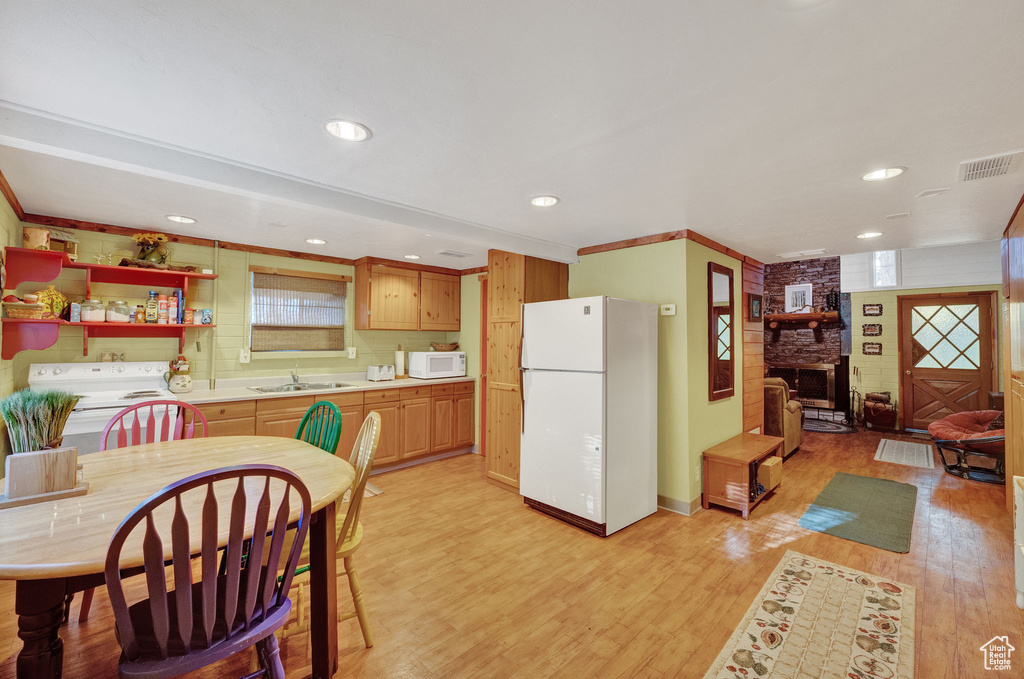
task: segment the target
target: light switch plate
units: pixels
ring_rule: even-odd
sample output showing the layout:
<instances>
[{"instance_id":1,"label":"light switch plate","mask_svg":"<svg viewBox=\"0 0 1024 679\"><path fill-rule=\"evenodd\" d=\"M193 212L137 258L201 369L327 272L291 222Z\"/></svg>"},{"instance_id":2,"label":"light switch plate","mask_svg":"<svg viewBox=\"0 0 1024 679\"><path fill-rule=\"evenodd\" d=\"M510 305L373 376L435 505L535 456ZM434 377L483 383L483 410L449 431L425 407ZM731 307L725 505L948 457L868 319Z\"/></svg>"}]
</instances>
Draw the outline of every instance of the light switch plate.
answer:
<instances>
[{"instance_id":1,"label":"light switch plate","mask_svg":"<svg viewBox=\"0 0 1024 679\"><path fill-rule=\"evenodd\" d=\"M660 315L665 316L671 316L676 315L676 304L661 304L660 307Z\"/></svg>"},{"instance_id":2,"label":"light switch plate","mask_svg":"<svg viewBox=\"0 0 1024 679\"><path fill-rule=\"evenodd\" d=\"M349 347L348 350L348 358L351 359L355 359L357 356L357 351L356 347Z\"/></svg>"},{"instance_id":3,"label":"light switch plate","mask_svg":"<svg viewBox=\"0 0 1024 679\"><path fill-rule=\"evenodd\" d=\"M242 348L240 351L239 362L242 364L246 364L250 363L251 356L250 349L246 348Z\"/></svg>"}]
</instances>

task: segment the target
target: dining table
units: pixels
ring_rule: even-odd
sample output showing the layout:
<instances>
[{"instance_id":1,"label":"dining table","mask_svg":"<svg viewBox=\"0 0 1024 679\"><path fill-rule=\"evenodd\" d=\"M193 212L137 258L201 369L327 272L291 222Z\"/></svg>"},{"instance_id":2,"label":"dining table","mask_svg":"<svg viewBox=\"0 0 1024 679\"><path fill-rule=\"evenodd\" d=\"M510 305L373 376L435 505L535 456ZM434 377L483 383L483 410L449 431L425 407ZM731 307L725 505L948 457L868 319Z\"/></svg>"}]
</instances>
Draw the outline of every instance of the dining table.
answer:
<instances>
[{"instance_id":1,"label":"dining table","mask_svg":"<svg viewBox=\"0 0 1024 679\"><path fill-rule=\"evenodd\" d=\"M313 678L333 677L338 664L337 607L336 504L352 485L356 473L347 461L300 440L265 436L223 436L152 443L92 453L78 458L89 491L84 495L0 510L0 579L15 581L15 605L22 648L16 661L17 679L48 679L62 676L63 643L59 631L65 616L65 601L75 593L104 584L104 569L108 546L115 529L136 506L167 485L200 472L239 465L264 464L285 468L297 475L310 491L313 515L309 525L310 557L310 626ZM119 562L123 573L141 572L143 563L141 544L126 543ZM200 513L201 493L184 506L187 515ZM227 502L220 525L227 525ZM114 646L110 652L115 658L121 650ZM221 536L223 547L228 536L226 529ZM292 519L297 521L299 509L295 506Z\"/></svg>"}]
</instances>

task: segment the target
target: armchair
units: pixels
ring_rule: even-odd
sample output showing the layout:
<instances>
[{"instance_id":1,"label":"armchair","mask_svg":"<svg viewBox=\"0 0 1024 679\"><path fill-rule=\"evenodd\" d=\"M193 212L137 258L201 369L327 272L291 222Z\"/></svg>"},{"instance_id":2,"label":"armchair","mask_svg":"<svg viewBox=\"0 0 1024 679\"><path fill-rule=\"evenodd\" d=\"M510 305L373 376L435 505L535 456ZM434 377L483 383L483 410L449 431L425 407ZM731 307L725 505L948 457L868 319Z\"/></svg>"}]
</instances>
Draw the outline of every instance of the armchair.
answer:
<instances>
[{"instance_id":1,"label":"armchair","mask_svg":"<svg viewBox=\"0 0 1024 679\"><path fill-rule=\"evenodd\" d=\"M802 405L798 402L789 398L790 389L788 384L782 378L764 378L764 434L785 438L784 449L784 454L788 455L800 447L804 438Z\"/></svg>"}]
</instances>

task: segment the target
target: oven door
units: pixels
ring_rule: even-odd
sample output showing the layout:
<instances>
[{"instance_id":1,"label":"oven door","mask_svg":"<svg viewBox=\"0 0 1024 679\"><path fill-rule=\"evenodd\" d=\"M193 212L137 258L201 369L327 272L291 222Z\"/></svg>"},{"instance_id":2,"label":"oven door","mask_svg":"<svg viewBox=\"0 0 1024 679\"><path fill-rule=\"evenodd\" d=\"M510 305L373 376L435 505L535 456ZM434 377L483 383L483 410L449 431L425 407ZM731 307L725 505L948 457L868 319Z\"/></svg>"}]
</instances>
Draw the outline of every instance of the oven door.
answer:
<instances>
[{"instance_id":1,"label":"oven door","mask_svg":"<svg viewBox=\"0 0 1024 679\"><path fill-rule=\"evenodd\" d=\"M104 428L122 408L99 408L72 412L65 425L63 432L63 446L77 446L79 455L100 451L101 434ZM168 415L163 407L157 407L154 412L157 437L162 429L162 422ZM149 411L144 409L140 426L140 440L145 442L147 435L147 423ZM123 422L130 443L131 431L135 418L134 414L126 415ZM117 448L116 426L108 435L106 450ZM169 413L168 431L172 431L177 417L176 408Z\"/></svg>"}]
</instances>

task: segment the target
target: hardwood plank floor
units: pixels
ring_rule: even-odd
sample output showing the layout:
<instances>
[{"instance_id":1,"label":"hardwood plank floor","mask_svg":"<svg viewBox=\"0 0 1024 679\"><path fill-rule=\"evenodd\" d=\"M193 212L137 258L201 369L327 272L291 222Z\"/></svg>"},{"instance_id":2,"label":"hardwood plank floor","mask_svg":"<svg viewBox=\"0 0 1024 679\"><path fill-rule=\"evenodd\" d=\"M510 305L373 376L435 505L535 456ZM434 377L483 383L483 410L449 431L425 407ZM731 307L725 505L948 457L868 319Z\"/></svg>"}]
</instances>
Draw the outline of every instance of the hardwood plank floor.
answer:
<instances>
[{"instance_id":1,"label":"hardwood plank floor","mask_svg":"<svg viewBox=\"0 0 1024 679\"><path fill-rule=\"evenodd\" d=\"M374 629L375 648L365 650L354 619L340 625L340 677L509 677L535 679L543 677L702 677L786 548L917 586L917 679L985 676L979 645L1004 633L1017 648L1024 649L1024 614L1014 606L1011 520L1003 505L1003 487L960 480L942 472L873 461L880 434L834 435L809 433L803 448L785 462L783 486L744 522L737 514L713 509L686 517L663 511L603 541L524 507L519 496L484 482L484 460L472 454L374 477L385 494L364 501L366 541L356 558ZM911 551L904 556L802 529L796 523L836 470L914 483L919 489ZM98 590L91 621L80 625L73 620L65 630L65 678L115 676L117 650L106 595ZM20 647L13 610L13 584L0 582L0 679L14 677L14 659ZM289 677L309 674L304 634L281 645ZM237 657L192 676L206 678L244 675L248 657ZM339 583L339 606L349 610L348 587ZM1024 667L1023 649L1013 663Z\"/></svg>"}]
</instances>

